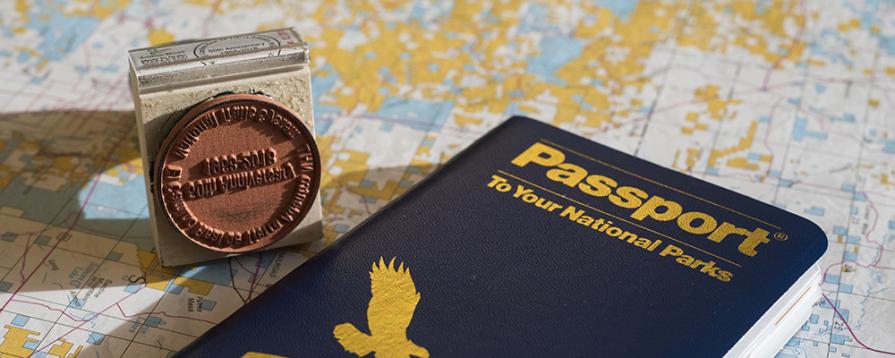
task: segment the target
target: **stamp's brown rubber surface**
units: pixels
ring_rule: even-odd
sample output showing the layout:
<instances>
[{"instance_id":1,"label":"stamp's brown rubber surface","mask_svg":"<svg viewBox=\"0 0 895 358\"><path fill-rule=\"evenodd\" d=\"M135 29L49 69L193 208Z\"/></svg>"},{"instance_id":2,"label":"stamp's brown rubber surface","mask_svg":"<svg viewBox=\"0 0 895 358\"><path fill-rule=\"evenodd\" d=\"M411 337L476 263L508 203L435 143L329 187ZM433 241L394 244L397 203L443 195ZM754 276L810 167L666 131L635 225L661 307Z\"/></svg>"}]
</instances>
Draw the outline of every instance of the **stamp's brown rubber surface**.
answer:
<instances>
[{"instance_id":1,"label":"stamp's brown rubber surface","mask_svg":"<svg viewBox=\"0 0 895 358\"><path fill-rule=\"evenodd\" d=\"M234 253L251 251L270 245L294 230L308 212L318 193L321 172L319 153L312 135L296 114L283 105L265 96L252 94L228 94L211 99L197 105L184 115L166 137L155 159L152 188L165 216L183 236L201 246L216 251Z\"/></svg>"}]
</instances>

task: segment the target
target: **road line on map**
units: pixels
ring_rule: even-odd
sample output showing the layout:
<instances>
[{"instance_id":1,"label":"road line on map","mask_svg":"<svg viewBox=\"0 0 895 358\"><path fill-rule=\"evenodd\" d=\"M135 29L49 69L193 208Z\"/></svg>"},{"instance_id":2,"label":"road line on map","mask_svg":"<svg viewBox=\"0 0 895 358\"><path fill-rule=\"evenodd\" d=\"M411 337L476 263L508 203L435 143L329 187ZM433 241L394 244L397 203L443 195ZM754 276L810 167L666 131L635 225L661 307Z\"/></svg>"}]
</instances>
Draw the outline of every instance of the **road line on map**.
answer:
<instances>
[{"instance_id":1,"label":"road line on map","mask_svg":"<svg viewBox=\"0 0 895 358\"><path fill-rule=\"evenodd\" d=\"M95 315L89 319L80 318L70 315L63 310L62 309L54 308L48 305L42 303L27 301L16 299L12 300L19 303L30 304L39 306L43 307L48 310L58 312L74 321L88 321L98 317Z\"/></svg>"},{"instance_id":2,"label":"road line on map","mask_svg":"<svg viewBox=\"0 0 895 358\"><path fill-rule=\"evenodd\" d=\"M26 304L30 304L48 307L52 307L51 304L54 305L65 306L65 305L39 298L25 295L20 293L20 297L24 297L34 301L23 301L16 298L16 302ZM138 321L108 314L89 312L97 315L93 319L101 317L111 320L114 320L130 324L138 324ZM155 329L178 334L194 338L198 337L197 336L161 327L154 327ZM49 323L53 323L53 320L45 319L39 317L30 317ZM57 323L58 325L71 328L71 326L63 323ZM20 314L10 309L6 312ZM126 341L126 339L116 336L116 337ZM51 309L52 310L61 310L57 308ZM92 332L92 330L86 330Z\"/></svg>"},{"instance_id":3,"label":"road line on map","mask_svg":"<svg viewBox=\"0 0 895 358\"><path fill-rule=\"evenodd\" d=\"M858 344L864 348L873 351L873 352L895 356L895 351L885 351L870 347L865 344L858 338L845 318L833 302L829 299L825 293L822 294L824 298L833 309L837 316L841 319L851 335Z\"/></svg>"},{"instance_id":4,"label":"road line on map","mask_svg":"<svg viewBox=\"0 0 895 358\"><path fill-rule=\"evenodd\" d=\"M804 2L799 2L801 13L802 11L803 20L798 29L789 46L784 54L782 54L774 61L766 72L763 81L763 87L766 87L769 81L774 68L780 65L787 57L791 56L794 50L804 33L806 27L807 21L806 11Z\"/></svg>"},{"instance_id":5,"label":"road line on map","mask_svg":"<svg viewBox=\"0 0 895 358\"><path fill-rule=\"evenodd\" d=\"M854 170L851 180L855 183L859 182L861 167L860 163L862 162L865 148L865 141L860 141L857 154L854 163L859 164L854 166ZM854 333L849 325L833 302L822 292L823 297L833 307L835 314L840 317L857 343L866 348L875 351L861 342ZM868 105L864 110L860 127L860 133L864 133L868 125L870 116L870 110ZM854 194L849 200L849 213L856 212L859 210L856 204L856 196ZM867 92L867 102L873 98L875 76L871 76L870 88ZM845 263L848 243L843 243L843 250L839 261L841 266ZM871 69L877 68L879 59L880 50L877 48L872 62ZM836 298L838 301L842 288L842 280L840 279L835 283L836 289ZM848 220L845 226L846 233L850 232L853 224L853 220ZM830 329L828 341L832 342L834 331ZM800 111L803 106L800 100L798 107ZM806 73L810 70L806 67L805 71ZM826 357L830 356L829 349ZM792 144L792 138L788 143ZM825 270L825 272L829 269L832 265ZM783 167L780 172L783 173ZM804 96L799 97L804 99Z\"/></svg>"},{"instance_id":6,"label":"road line on map","mask_svg":"<svg viewBox=\"0 0 895 358\"><path fill-rule=\"evenodd\" d=\"M126 341L126 339L122 337L111 334L106 334L96 330L90 329L82 329L84 331L92 333L97 333L109 337ZM40 318L41 317L32 317L29 319L50 323L52 323L52 321ZM168 332L176 333L193 338L194 340L197 336L188 335L178 332L170 330L165 330ZM156 348L160 348L157 346L140 342L135 342L142 345L151 347ZM72 328L73 326L61 323L57 323L58 326L69 328ZM13 311L7 311L16 314L26 314L22 313ZM173 352L173 350L165 348L162 349ZM110 317L111 316L103 315L106 317ZM117 319L117 317L113 317Z\"/></svg>"},{"instance_id":7,"label":"road line on map","mask_svg":"<svg viewBox=\"0 0 895 358\"><path fill-rule=\"evenodd\" d=\"M25 279L24 272L26 266L27 256L31 242L30 240L31 239L26 237L26 242L23 255L22 256L22 264L20 269L19 270L20 278L24 283ZM3 310L1 309L0 309L1 312Z\"/></svg>"},{"instance_id":8,"label":"road line on map","mask_svg":"<svg viewBox=\"0 0 895 358\"><path fill-rule=\"evenodd\" d=\"M10 298L0 308L0 312L3 312L11 301L21 290L51 254L55 251L56 247L61 244L62 240L56 240L56 242L48 252L19 286L12 294ZM85 198L85 200L72 223L66 231L65 234L69 234L81 217L99 181L99 175L93 181L93 183Z\"/></svg>"},{"instance_id":9,"label":"road line on map","mask_svg":"<svg viewBox=\"0 0 895 358\"><path fill-rule=\"evenodd\" d=\"M93 183L76 215L71 224L66 230L62 237L68 236L78 223L83 216L86 207L89 203L102 175L102 170L106 168L116 153L118 148L129 139L129 135L133 126L128 126L123 135L110 147L109 151L98 167L98 172L94 179ZM63 240L60 240L58 236L56 242L50 250L19 287L6 303L0 310L0 313L6 306L25 285L48 258L51 255L55 252ZM114 85L109 86L108 93L110 94L115 91L122 82L118 80ZM95 271L91 273L90 278L93 278L98 270L106 260L108 258L103 258ZM50 327L47 332L51 331L58 321L63 315L59 315ZM38 346L47 339L49 335L44 335L37 343ZM77 291L79 294L84 287L78 287ZM98 110L99 106L94 106L93 112ZM85 113L85 119L90 118ZM67 305L63 312L69 308ZM54 342L61 338L60 336Z\"/></svg>"},{"instance_id":10,"label":"road line on map","mask_svg":"<svg viewBox=\"0 0 895 358\"><path fill-rule=\"evenodd\" d=\"M228 269L230 277L231 285L231 286L237 294L243 303L244 304L248 302L245 297L244 298L237 287L236 288L233 270L232 261L235 258L231 256L231 257L228 258Z\"/></svg>"},{"instance_id":11,"label":"road line on map","mask_svg":"<svg viewBox=\"0 0 895 358\"><path fill-rule=\"evenodd\" d=\"M62 240L57 240L47 253L29 274L13 292L9 299L0 307L0 312L3 312L9 304L24 287L43 264L62 242ZM83 214L99 182L102 172L95 177L87 194L74 219L62 236L69 235L83 216ZM104 159L97 169L102 170L111 161L117 149L125 140L129 139L129 136L123 136L119 141L112 146ZM73 328L72 330L54 340L50 343L42 348L33 352L38 352L46 348L67 335L77 328ZM90 320L81 323L78 328ZM119 302L130 296L130 295L124 297ZM47 337L45 335L41 341ZM104 310L99 313L106 312Z\"/></svg>"},{"instance_id":12,"label":"road line on map","mask_svg":"<svg viewBox=\"0 0 895 358\"><path fill-rule=\"evenodd\" d=\"M88 322L92 321L95 318L104 313L110 309L114 306L122 302L126 299L130 297L143 290L147 286L144 286L120 299L94 315L94 317L89 320L85 320L67 332L61 335L52 341L48 343L42 347L33 351L32 354L40 352L45 349L51 346L61 339L65 338L67 336ZM54 325L54 326L58 323L58 319Z\"/></svg>"},{"instance_id":13,"label":"road line on map","mask_svg":"<svg viewBox=\"0 0 895 358\"><path fill-rule=\"evenodd\" d=\"M122 316L130 318L131 317L135 317L143 315L159 314L171 318L175 318L191 320L205 322L216 326L219 322L215 322L208 320L186 316L174 315L169 314L165 311L151 312L145 312L130 314L125 313L123 309L120 304L116 304L117 307Z\"/></svg>"},{"instance_id":14,"label":"road line on map","mask_svg":"<svg viewBox=\"0 0 895 358\"><path fill-rule=\"evenodd\" d=\"M256 285L261 264L261 254L260 252L256 254L257 258L256 267L250 283L250 286L249 291L247 297L248 300L251 300L254 289Z\"/></svg>"}]
</instances>

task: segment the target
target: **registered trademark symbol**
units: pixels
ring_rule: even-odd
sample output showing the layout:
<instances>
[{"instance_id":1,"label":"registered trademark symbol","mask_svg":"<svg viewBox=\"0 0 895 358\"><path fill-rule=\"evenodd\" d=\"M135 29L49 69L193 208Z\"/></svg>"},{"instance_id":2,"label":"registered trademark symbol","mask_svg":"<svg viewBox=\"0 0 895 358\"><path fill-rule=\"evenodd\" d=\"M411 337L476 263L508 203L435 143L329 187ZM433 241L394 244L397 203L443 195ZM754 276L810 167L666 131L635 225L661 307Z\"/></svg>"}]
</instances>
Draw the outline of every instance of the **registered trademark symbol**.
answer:
<instances>
[{"instance_id":1,"label":"registered trademark symbol","mask_svg":"<svg viewBox=\"0 0 895 358\"><path fill-rule=\"evenodd\" d=\"M785 241L789 239L788 234L787 234L783 232L776 232L773 236L776 240L781 241Z\"/></svg>"}]
</instances>

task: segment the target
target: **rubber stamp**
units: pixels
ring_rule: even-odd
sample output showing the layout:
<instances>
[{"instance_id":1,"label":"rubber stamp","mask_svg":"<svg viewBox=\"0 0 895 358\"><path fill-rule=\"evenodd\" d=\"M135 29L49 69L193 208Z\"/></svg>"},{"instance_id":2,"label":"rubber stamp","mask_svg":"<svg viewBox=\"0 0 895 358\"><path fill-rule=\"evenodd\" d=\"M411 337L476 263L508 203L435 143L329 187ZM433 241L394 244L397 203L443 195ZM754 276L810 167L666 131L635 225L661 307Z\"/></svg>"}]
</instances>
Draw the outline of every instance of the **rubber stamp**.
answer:
<instances>
[{"instance_id":1,"label":"rubber stamp","mask_svg":"<svg viewBox=\"0 0 895 358\"><path fill-rule=\"evenodd\" d=\"M232 255L309 242L322 238L321 209L319 195L321 162L314 135L308 46L293 29L281 29L264 32L182 42L130 51L131 84L149 205L150 226L159 259L164 266L188 264Z\"/></svg>"}]
</instances>

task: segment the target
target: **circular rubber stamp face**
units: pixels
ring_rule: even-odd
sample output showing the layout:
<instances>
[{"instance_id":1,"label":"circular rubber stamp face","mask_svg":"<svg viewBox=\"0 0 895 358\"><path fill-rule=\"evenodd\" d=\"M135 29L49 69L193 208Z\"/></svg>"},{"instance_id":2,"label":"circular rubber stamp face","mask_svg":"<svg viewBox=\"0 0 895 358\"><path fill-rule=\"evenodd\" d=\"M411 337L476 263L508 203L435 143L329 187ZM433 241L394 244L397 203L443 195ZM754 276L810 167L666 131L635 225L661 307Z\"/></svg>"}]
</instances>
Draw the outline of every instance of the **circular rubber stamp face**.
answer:
<instances>
[{"instance_id":1,"label":"circular rubber stamp face","mask_svg":"<svg viewBox=\"0 0 895 358\"><path fill-rule=\"evenodd\" d=\"M320 162L318 150L309 130L292 111L275 101L264 96L249 94L233 94L217 97L197 105L182 117L164 140L155 162L153 189L164 214L183 236L197 244L212 250L231 253L251 251L274 243L292 231L306 215L317 195L320 179Z\"/></svg>"}]
</instances>

